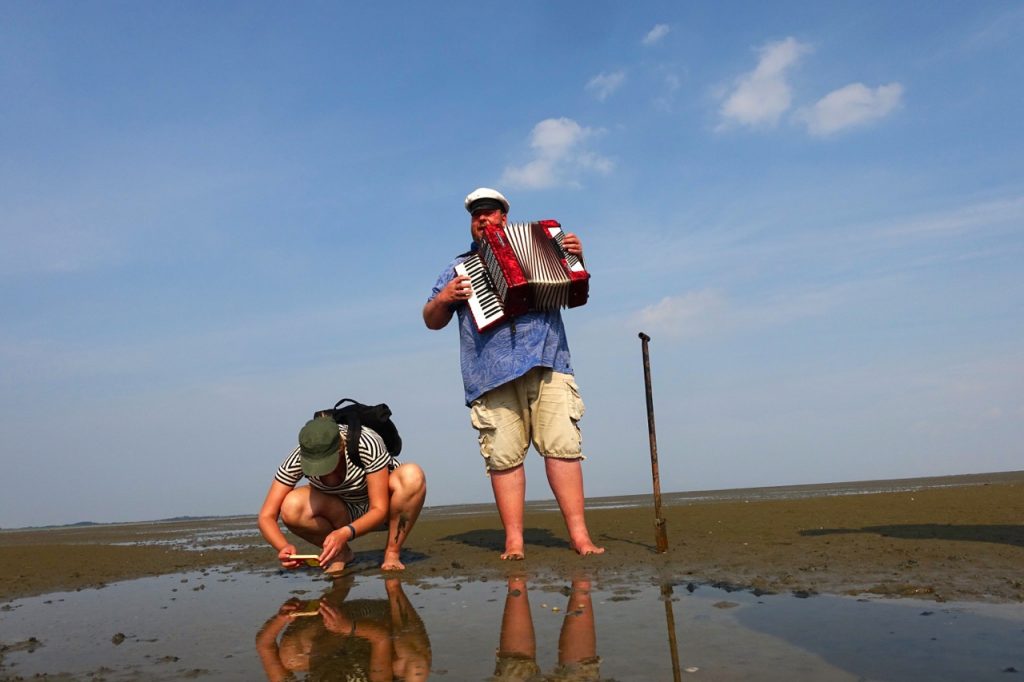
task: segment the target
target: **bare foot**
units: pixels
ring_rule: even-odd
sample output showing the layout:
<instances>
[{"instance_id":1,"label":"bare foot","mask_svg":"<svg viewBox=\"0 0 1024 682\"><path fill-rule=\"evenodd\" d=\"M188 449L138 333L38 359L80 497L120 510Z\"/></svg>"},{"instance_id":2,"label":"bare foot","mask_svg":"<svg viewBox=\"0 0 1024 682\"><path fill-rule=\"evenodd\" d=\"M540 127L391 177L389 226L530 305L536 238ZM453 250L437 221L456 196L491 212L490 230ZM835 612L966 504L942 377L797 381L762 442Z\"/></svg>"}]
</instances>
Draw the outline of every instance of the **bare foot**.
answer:
<instances>
[{"instance_id":1,"label":"bare foot","mask_svg":"<svg viewBox=\"0 0 1024 682\"><path fill-rule=\"evenodd\" d=\"M521 561L525 559L525 553L521 550L507 550L501 554L501 560L506 561Z\"/></svg>"},{"instance_id":2,"label":"bare foot","mask_svg":"<svg viewBox=\"0 0 1024 682\"><path fill-rule=\"evenodd\" d=\"M569 544L576 553L582 556L605 554L605 548L596 546L593 542L588 539L587 541L578 544L574 543Z\"/></svg>"},{"instance_id":3,"label":"bare foot","mask_svg":"<svg viewBox=\"0 0 1024 682\"><path fill-rule=\"evenodd\" d=\"M400 561L400 552L395 552L393 553L385 551L384 560L380 568L386 571L399 571L405 569L405 565Z\"/></svg>"}]
</instances>

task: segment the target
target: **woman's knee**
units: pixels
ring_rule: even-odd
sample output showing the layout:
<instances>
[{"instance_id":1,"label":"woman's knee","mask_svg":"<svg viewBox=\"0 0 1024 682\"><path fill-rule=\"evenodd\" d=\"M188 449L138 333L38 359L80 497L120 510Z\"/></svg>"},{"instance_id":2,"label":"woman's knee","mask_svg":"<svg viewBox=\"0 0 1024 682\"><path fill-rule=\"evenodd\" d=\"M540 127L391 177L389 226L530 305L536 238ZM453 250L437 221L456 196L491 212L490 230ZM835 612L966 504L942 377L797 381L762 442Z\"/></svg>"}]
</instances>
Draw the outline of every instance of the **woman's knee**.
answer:
<instances>
[{"instance_id":1,"label":"woman's knee","mask_svg":"<svg viewBox=\"0 0 1024 682\"><path fill-rule=\"evenodd\" d=\"M425 474L420 466L414 463L404 463L391 473L390 479L394 492L409 495L417 494L423 490L425 490L426 484Z\"/></svg>"},{"instance_id":2,"label":"woman's knee","mask_svg":"<svg viewBox=\"0 0 1024 682\"><path fill-rule=\"evenodd\" d=\"M289 526L295 526L300 524L311 515L309 501L309 488L304 486L293 490L286 496L282 502L280 513L281 518L284 523Z\"/></svg>"}]
</instances>

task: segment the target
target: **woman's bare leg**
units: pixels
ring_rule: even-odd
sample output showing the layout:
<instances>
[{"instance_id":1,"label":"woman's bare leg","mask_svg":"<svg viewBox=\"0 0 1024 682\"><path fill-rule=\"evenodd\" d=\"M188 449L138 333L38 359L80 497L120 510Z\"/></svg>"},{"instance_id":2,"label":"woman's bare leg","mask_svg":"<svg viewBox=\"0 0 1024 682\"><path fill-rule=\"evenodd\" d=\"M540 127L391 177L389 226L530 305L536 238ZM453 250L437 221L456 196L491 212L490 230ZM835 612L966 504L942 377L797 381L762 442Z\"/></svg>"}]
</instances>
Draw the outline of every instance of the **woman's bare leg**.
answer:
<instances>
[{"instance_id":1,"label":"woman's bare leg","mask_svg":"<svg viewBox=\"0 0 1024 682\"><path fill-rule=\"evenodd\" d=\"M322 547L326 536L330 533L352 522L351 515L346 504L336 496L323 493L308 486L294 488L284 499L281 509L281 519L292 532L318 547ZM339 557L328 566L324 567L329 573L340 572L355 556L348 545Z\"/></svg>"},{"instance_id":2,"label":"woman's bare leg","mask_svg":"<svg viewBox=\"0 0 1024 682\"><path fill-rule=\"evenodd\" d=\"M384 560L381 566L381 570L403 570L405 567L400 558L401 549L418 517L425 501L426 489L425 475L420 467L413 463L404 463L389 474L389 511L388 536L384 554Z\"/></svg>"}]
</instances>

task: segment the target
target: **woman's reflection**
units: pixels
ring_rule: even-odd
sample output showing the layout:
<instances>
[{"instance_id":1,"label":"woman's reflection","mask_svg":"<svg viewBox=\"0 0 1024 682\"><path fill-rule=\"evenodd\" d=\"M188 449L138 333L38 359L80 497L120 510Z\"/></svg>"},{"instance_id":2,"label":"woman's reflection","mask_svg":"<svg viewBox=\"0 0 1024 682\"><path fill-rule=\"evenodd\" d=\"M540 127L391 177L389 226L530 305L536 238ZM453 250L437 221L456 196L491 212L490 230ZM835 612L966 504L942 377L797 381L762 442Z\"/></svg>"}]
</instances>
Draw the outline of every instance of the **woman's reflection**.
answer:
<instances>
[{"instance_id":1,"label":"woman's reflection","mask_svg":"<svg viewBox=\"0 0 1024 682\"><path fill-rule=\"evenodd\" d=\"M426 680L432 663L430 645L424 625L402 590L401 580L394 578L384 580L388 599L367 599L345 600L353 583L351 578L336 582L334 588L318 600L304 602L294 598L285 602L257 633L256 646L267 678L271 681L293 679L295 673L308 673L309 679L384 680Z\"/></svg>"},{"instance_id":2,"label":"woman's reflection","mask_svg":"<svg viewBox=\"0 0 1024 682\"><path fill-rule=\"evenodd\" d=\"M600 679L599 666L600 659L596 653L596 637L589 578L581 575L573 578L558 642L558 664L553 673L542 677L536 661L536 639L529 603L527 581L524 575L515 575L508 578L508 588L503 615L494 679L502 681L515 681L539 679L550 680L572 680L581 682Z\"/></svg>"}]
</instances>

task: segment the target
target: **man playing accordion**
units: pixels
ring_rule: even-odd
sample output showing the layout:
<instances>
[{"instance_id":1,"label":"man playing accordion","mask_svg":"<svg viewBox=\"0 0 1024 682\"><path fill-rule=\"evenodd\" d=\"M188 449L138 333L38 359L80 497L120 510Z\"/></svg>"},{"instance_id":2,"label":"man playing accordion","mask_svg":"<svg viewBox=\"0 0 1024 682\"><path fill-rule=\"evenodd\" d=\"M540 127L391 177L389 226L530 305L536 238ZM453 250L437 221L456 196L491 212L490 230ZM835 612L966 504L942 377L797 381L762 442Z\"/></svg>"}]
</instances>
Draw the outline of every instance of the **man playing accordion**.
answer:
<instances>
[{"instance_id":1,"label":"man playing accordion","mask_svg":"<svg viewBox=\"0 0 1024 682\"><path fill-rule=\"evenodd\" d=\"M473 242L470 251L455 258L439 276L423 309L423 319L428 329L443 329L457 313L458 318L462 372L466 405L470 408L472 426L478 431L480 447L506 537L502 560L524 559L523 520L525 493L525 456L531 442L544 459L548 481L559 505L574 550L583 555L604 553L604 549L593 544L585 522L581 438L578 422L585 411L574 376L564 327L559 309L531 310L478 332L467 304L474 294L469 276L456 274L455 268L480 250L485 230L507 224L508 200L498 191L482 187L467 195L464 204L471 217L470 225ZM569 254L581 259L583 247L575 234L563 234L560 246Z\"/></svg>"}]
</instances>

